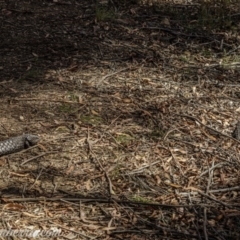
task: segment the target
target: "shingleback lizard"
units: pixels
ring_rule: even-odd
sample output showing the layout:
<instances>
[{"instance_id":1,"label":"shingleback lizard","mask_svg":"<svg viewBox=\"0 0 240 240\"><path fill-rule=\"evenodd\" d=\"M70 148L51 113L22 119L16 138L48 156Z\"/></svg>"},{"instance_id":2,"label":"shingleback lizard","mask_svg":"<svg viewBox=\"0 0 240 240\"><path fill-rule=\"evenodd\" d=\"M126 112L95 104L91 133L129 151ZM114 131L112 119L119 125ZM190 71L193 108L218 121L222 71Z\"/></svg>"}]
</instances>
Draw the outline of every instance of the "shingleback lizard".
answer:
<instances>
[{"instance_id":1,"label":"shingleback lizard","mask_svg":"<svg viewBox=\"0 0 240 240\"><path fill-rule=\"evenodd\" d=\"M20 151L36 144L37 144L40 139L40 137L36 135L29 134L26 134L19 136L7 139L8 140L0 141L0 156L6 155Z\"/></svg>"}]
</instances>

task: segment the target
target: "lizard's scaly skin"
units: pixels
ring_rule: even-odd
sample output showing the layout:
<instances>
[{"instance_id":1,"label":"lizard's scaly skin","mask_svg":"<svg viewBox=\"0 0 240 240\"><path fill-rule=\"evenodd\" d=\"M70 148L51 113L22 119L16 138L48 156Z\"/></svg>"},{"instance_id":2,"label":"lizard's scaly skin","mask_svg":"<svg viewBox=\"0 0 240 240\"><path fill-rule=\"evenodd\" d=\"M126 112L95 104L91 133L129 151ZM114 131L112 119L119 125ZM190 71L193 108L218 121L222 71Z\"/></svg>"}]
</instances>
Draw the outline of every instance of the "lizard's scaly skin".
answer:
<instances>
[{"instance_id":1,"label":"lizard's scaly skin","mask_svg":"<svg viewBox=\"0 0 240 240\"><path fill-rule=\"evenodd\" d=\"M0 142L0 156L6 155L20 151L36 144L40 139L41 138L36 135L26 134L23 135L11 138L8 139Z\"/></svg>"},{"instance_id":2,"label":"lizard's scaly skin","mask_svg":"<svg viewBox=\"0 0 240 240\"><path fill-rule=\"evenodd\" d=\"M232 137L238 140L240 140L240 122L238 122L235 129L234 130L232 134Z\"/></svg>"}]
</instances>

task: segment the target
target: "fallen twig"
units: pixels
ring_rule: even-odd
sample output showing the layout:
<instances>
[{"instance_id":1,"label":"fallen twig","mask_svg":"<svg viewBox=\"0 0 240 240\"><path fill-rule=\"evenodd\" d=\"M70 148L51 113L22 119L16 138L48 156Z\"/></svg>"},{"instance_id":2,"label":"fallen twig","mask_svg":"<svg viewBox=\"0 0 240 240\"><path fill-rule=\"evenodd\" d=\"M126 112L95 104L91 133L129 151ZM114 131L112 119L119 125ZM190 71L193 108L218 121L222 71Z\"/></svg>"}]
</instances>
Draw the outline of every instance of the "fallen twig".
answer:
<instances>
[{"instance_id":1,"label":"fallen twig","mask_svg":"<svg viewBox=\"0 0 240 240\"><path fill-rule=\"evenodd\" d=\"M59 224L52 221L48 221L51 223L62 228L63 229L77 234L87 239L94 239L97 237L90 237L84 234L74 230L70 228L68 228L64 226Z\"/></svg>"},{"instance_id":2,"label":"fallen twig","mask_svg":"<svg viewBox=\"0 0 240 240\"><path fill-rule=\"evenodd\" d=\"M215 129L202 123L200 120L195 117L188 115L180 115L178 116L186 117L192 120L194 120L201 124L203 126L217 133L218 134L228 138L237 142L240 143L240 141L230 136L218 131Z\"/></svg>"},{"instance_id":3,"label":"fallen twig","mask_svg":"<svg viewBox=\"0 0 240 240\"><path fill-rule=\"evenodd\" d=\"M4 201L7 202L30 202L47 201L51 202L60 201L77 202L81 201L83 203L91 202L94 203L114 203L132 205L152 206L158 207L175 208L184 207L188 208L197 207L213 207L212 205L206 204L200 204L172 205L168 204L152 203L143 202L133 201L125 201L113 199L97 198L69 198L59 197L47 198L43 197L39 197L37 198L4 198Z\"/></svg>"},{"instance_id":4,"label":"fallen twig","mask_svg":"<svg viewBox=\"0 0 240 240\"><path fill-rule=\"evenodd\" d=\"M21 163L21 165L23 165L31 161L39 158L48 154L53 154L58 152L56 151L48 151L50 152L45 152L34 157L28 159Z\"/></svg>"},{"instance_id":5,"label":"fallen twig","mask_svg":"<svg viewBox=\"0 0 240 240\"><path fill-rule=\"evenodd\" d=\"M204 222L203 222L204 236L205 238L203 239L208 240L207 227L207 210L208 209L204 208Z\"/></svg>"},{"instance_id":6,"label":"fallen twig","mask_svg":"<svg viewBox=\"0 0 240 240\"><path fill-rule=\"evenodd\" d=\"M240 186L236 186L236 187L227 188L219 189L211 190L208 192L212 193L227 192L229 191L240 190Z\"/></svg>"},{"instance_id":7,"label":"fallen twig","mask_svg":"<svg viewBox=\"0 0 240 240\"><path fill-rule=\"evenodd\" d=\"M125 71L129 69L129 67L128 67L121 69L115 72L110 73L104 76L100 79L98 80L97 85L98 86L106 79L109 77L110 77L119 73Z\"/></svg>"}]
</instances>

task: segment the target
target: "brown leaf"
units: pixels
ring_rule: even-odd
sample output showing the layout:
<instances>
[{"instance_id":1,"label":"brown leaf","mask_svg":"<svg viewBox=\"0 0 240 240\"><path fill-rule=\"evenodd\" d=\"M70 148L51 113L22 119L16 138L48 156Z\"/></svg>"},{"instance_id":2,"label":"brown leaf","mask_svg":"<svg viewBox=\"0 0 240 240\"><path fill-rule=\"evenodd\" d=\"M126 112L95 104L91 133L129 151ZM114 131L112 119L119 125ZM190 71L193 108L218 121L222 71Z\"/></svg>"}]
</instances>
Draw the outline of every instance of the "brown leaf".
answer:
<instances>
[{"instance_id":1,"label":"brown leaf","mask_svg":"<svg viewBox=\"0 0 240 240\"><path fill-rule=\"evenodd\" d=\"M66 172L66 175L69 175L74 169L74 165L72 165L66 170L65 174Z\"/></svg>"},{"instance_id":2,"label":"brown leaf","mask_svg":"<svg viewBox=\"0 0 240 240\"><path fill-rule=\"evenodd\" d=\"M100 116L99 113L98 113L94 110L92 108L91 113L94 115Z\"/></svg>"},{"instance_id":3,"label":"brown leaf","mask_svg":"<svg viewBox=\"0 0 240 240\"><path fill-rule=\"evenodd\" d=\"M124 98L122 101L125 103L131 103L133 101L129 98Z\"/></svg>"},{"instance_id":4,"label":"brown leaf","mask_svg":"<svg viewBox=\"0 0 240 240\"><path fill-rule=\"evenodd\" d=\"M5 205L4 205L3 209L11 210L15 211L19 211L26 208L24 207L26 206L24 206L20 204L14 203L9 203Z\"/></svg>"},{"instance_id":5,"label":"brown leaf","mask_svg":"<svg viewBox=\"0 0 240 240\"><path fill-rule=\"evenodd\" d=\"M22 177L26 177L30 175L28 174L21 174L13 172L8 172L12 175Z\"/></svg>"},{"instance_id":6,"label":"brown leaf","mask_svg":"<svg viewBox=\"0 0 240 240\"><path fill-rule=\"evenodd\" d=\"M101 227L96 225L90 224L83 224L82 222L81 226L87 227L87 228L92 230L96 230L100 228Z\"/></svg>"},{"instance_id":7,"label":"brown leaf","mask_svg":"<svg viewBox=\"0 0 240 240\"><path fill-rule=\"evenodd\" d=\"M87 181L86 182L85 186L87 190L90 190L92 186L92 183L90 179Z\"/></svg>"},{"instance_id":8,"label":"brown leaf","mask_svg":"<svg viewBox=\"0 0 240 240\"><path fill-rule=\"evenodd\" d=\"M165 17L161 22L161 24L165 25L166 26L170 26L171 25L169 19Z\"/></svg>"},{"instance_id":9,"label":"brown leaf","mask_svg":"<svg viewBox=\"0 0 240 240\"><path fill-rule=\"evenodd\" d=\"M22 215L25 216L32 218L37 218L41 216L37 216L33 214L31 214L27 212L23 212Z\"/></svg>"},{"instance_id":10,"label":"brown leaf","mask_svg":"<svg viewBox=\"0 0 240 240\"><path fill-rule=\"evenodd\" d=\"M17 90L13 88L10 88L8 89L15 93L19 92Z\"/></svg>"}]
</instances>

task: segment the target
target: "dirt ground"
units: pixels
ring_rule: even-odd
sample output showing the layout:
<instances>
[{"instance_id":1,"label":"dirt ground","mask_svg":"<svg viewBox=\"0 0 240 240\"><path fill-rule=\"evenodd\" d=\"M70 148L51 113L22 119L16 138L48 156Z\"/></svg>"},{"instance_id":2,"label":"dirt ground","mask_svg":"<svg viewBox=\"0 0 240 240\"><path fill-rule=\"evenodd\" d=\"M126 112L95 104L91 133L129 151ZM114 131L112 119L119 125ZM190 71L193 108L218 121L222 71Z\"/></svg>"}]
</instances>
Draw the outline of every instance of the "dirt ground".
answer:
<instances>
[{"instance_id":1,"label":"dirt ground","mask_svg":"<svg viewBox=\"0 0 240 240\"><path fill-rule=\"evenodd\" d=\"M0 91L1 97L0 114L1 140L27 133L37 134L42 138L39 144L27 150L0 158L1 214L0 229L61 230L61 234L54 239L240 239L240 142L231 135L240 117L239 48L240 22L238 16L234 19L234 30L196 33L182 28L185 24L148 5L130 4L126 7L116 5L113 1L114 17L91 1L30 1L0 1L1 10L0 15ZM175 11L179 11L179 15L186 13L188 5L175 5Z\"/></svg>"}]
</instances>

